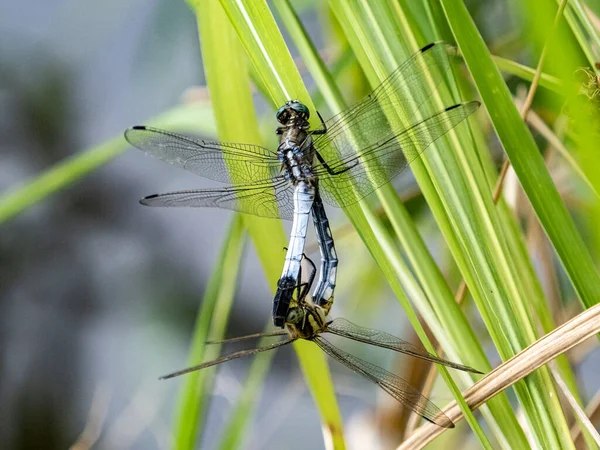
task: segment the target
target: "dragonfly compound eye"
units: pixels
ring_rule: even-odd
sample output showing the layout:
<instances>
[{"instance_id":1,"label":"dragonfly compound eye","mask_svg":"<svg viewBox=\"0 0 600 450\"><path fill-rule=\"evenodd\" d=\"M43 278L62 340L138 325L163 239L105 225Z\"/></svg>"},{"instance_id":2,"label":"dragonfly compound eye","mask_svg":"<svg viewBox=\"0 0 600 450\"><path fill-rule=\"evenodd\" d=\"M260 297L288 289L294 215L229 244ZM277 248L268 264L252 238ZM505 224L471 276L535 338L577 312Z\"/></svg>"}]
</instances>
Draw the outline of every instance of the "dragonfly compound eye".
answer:
<instances>
[{"instance_id":1,"label":"dragonfly compound eye","mask_svg":"<svg viewBox=\"0 0 600 450\"><path fill-rule=\"evenodd\" d=\"M299 117L304 120L308 120L310 116L310 113L308 107L302 103L298 101L294 101L290 103L290 107L294 110Z\"/></svg>"},{"instance_id":2,"label":"dragonfly compound eye","mask_svg":"<svg viewBox=\"0 0 600 450\"><path fill-rule=\"evenodd\" d=\"M300 322L302 318L302 314L300 310L300 308L291 308L288 312L286 319L286 322L292 324L296 324Z\"/></svg>"},{"instance_id":3,"label":"dragonfly compound eye","mask_svg":"<svg viewBox=\"0 0 600 450\"><path fill-rule=\"evenodd\" d=\"M290 106L287 104L278 109L278 110L276 114L276 118L278 122L285 125L289 120L291 116L291 110Z\"/></svg>"},{"instance_id":4,"label":"dragonfly compound eye","mask_svg":"<svg viewBox=\"0 0 600 450\"><path fill-rule=\"evenodd\" d=\"M294 118L298 118L305 121L310 117L310 113L308 107L297 100L290 100L278 110L276 114L276 119L282 124L286 125L290 119Z\"/></svg>"}]
</instances>

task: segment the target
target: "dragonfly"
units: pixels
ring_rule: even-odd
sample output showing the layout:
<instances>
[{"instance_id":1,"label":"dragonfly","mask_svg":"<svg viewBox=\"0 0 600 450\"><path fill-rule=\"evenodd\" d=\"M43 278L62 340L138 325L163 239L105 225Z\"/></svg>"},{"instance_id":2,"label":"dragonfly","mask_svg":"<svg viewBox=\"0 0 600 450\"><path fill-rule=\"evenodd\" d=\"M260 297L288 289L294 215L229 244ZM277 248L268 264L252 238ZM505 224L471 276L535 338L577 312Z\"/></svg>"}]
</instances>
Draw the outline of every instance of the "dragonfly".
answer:
<instances>
[{"instance_id":1,"label":"dragonfly","mask_svg":"<svg viewBox=\"0 0 600 450\"><path fill-rule=\"evenodd\" d=\"M286 329L231 338L219 341L209 341L210 344L230 343L265 337L287 336L286 338L269 345L230 353L210 361L165 375L160 379L169 379L243 357L271 350L290 344L299 339L307 340L316 344L322 351L354 372L377 385L405 406L426 420L444 428L454 428L453 422L432 402L399 376L339 348L326 339L323 335L331 334L374 346L391 350L452 368L478 374L483 374L474 368L443 359L429 353L406 341L385 332L359 326L343 318L327 320L327 315L323 308L312 302L308 295L316 270L314 263L303 254L312 267L308 282L297 284L295 291L296 296L292 300L285 323Z\"/></svg>"},{"instance_id":2,"label":"dragonfly","mask_svg":"<svg viewBox=\"0 0 600 450\"><path fill-rule=\"evenodd\" d=\"M188 190L148 196L139 201L144 205L166 207L218 207L269 218L293 219L291 233L282 273L273 302L273 321L276 327L284 328L288 310L298 282L308 226L311 212L321 255L320 280L313 295L313 302L327 310L332 305L336 281L338 260L324 203L341 207L347 207L361 200L402 172L429 146L477 110L480 104L475 101L451 105L431 114L432 95L442 82L450 68L457 49L439 41L422 48L393 72L367 97L325 122L317 111L322 128L310 129L310 109L298 100L290 100L277 111L279 145L276 152L258 145L210 141L144 126L137 126L127 129L124 136L130 144L161 160L207 178L230 184L220 188Z\"/></svg>"}]
</instances>

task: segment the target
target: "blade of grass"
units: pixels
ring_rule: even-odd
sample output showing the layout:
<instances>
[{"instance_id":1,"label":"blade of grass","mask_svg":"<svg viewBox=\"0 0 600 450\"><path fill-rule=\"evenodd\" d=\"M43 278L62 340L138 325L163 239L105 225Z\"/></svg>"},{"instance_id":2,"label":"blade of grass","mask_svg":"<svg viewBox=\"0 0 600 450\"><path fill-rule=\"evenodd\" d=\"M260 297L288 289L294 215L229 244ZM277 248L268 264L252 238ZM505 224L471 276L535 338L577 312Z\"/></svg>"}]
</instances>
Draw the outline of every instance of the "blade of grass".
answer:
<instances>
[{"instance_id":1,"label":"blade of grass","mask_svg":"<svg viewBox=\"0 0 600 450\"><path fill-rule=\"evenodd\" d=\"M316 48L309 38L307 33L293 9L289 0L277 0L273 2L275 7L309 71L314 79L318 89L325 99L331 109L336 113L343 109L345 105L342 100L342 95L327 69Z\"/></svg>"},{"instance_id":2,"label":"blade of grass","mask_svg":"<svg viewBox=\"0 0 600 450\"><path fill-rule=\"evenodd\" d=\"M491 60L484 43L474 27L466 9L447 2L443 2L450 20L455 26L455 33L478 90L488 108L492 122L519 179L544 229L556 251L582 303L588 307L600 301L600 279L587 249L573 223L544 165L543 160L528 130L522 122L518 122L516 116L518 112L511 101L508 89L504 89L499 92L492 92L488 86L499 77L499 73L490 66ZM563 46L565 36L560 35L552 42L555 47L550 55L549 62L553 62L553 67L565 66L572 67L572 63L562 58L572 58ZM537 11L540 4L536 1L536 6L530 10ZM460 30L457 22L460 18ZM595 178L589 177L593 183Z\"/></svg>"},{"instance_id":3,"label":"blade of grass","mask_svg":"<svg viewBox=\"0 0 600 450\"><path fill-rule=\"evenodd\" d=\"M234 297L244 244L244 230L241 217L236 214L232 220L224 240L220 255L215 265L215 269L210 277L198 314L192 337L187 366L193 366L205 361L215 359L220 352L220 345L214 345L207 348L206 343L209 337L213 340L223 339ZM181 389L176 409L177 423L175 437L174 448L181 449L189 449L196 448L196 441L198 430L202 429L213 383L216 368L210 368L205 370L193 372L183 378L184 383Z\"/></svg>"},{"instance_id":4,"label":"blade of grass","mask_svg":"<svg viewBox=\"0 0 600 450\"><path fill-rule=\"evenodd\" d=\"M588 307L600 301L600 279L589 254L564 205L545 166L542 158L529 131L523 123L508 91L465 7L449 0L441 0L468 67L487 109L495 129L525 191L574 286L584 305Z\"/></svg>"},{"instance_id":5,"label":"blade of grass","mask_svg":"<svg viewBox=\"0 0 600 450\"><path fill-rule=\"evenodd\" d=\"M580 5L577 7L577 2L571 0L570 6L565 13L566 20L570 28L570 29L578 43L579 50L584 53L589 65L593 67L596 60L594 55L593 46L596 45L596 50L599 43L600 43L597 34Z\"/></svg>"},{"instance_id":6,"label":"blade of grass","mask_svg":"<svg viewBox=\"0 0 600 450\"><path fill-rule=\"evenodd\" d=\"M594 422L597 426L600 409L600 390L598 390L589 401L585 409L585 414L593 424ZM571 435L576 444L582 445L582 443L578 441L581 439L582 428L581 428L579 423L575 423L571 428Z\"/></svg>"},{"instance_id":7,"label":"blade of grass","mask_svg":"<svg viewBox=\"0 0 600 450\"><path fill-rule=\"evenodd\" d=\"M239 34L241 29L248 27L250 35L257 37L249 14L256 20L270 21L268 28L275 31L275 36L282 39L266 6L257 2L246 5L242 3L224 2L220 5L216 0L196 0L190 2L198 18L201 42L208 84L211 90L220 140L255 143L259 142L258 127L254 113L244 56L240 43L247 47L249 41ZM314 398L322 415L324 439L329 444L333 443L336 448L344 448L341 418L324 355L314 346L295 345L296 352ZM243 219L252 237L270 284L274 288L281 269L282 249L285 244L285 237L280 223L248 216ZM244 411L248 411L258 392L272 354L264 353L254 358L242 399L232 417L236 424L226 429L236 434L225 436L230 441L222 444L232 448L239 443L249 417ZM288 80L289 70L278 72L273 62L279 59L268 59L267 48L272 48L268 36L266 40L257 39L257 48L254 54L262 58L264 65L254 65L255 73L261 80L264 88L271 91L270 96L274 95L273 87L277 87ZM272 82L266 74L273 74L278 81ZM285 46L281 51L290 56ZM232 17L232 11L238 15ZM238 32L237 37L232 28Z\"/></svg>"},{"instance_id":8,"label":"blade of grass","mask_svg":"<svg viewBox=\"0 0 600 450\"><path fill-rule=\"evenodd\" d=\"M325 98L335 114L346 106L340 93L319 57L313 45L309 40L306 33L287 0L280 0L275 3L294 42L309 67L320 91L326 93ZM422 241L418 236L413 226L410 235L404 243L410 242L414 246L420 244L421 256L427 255L429 265L424 269L430 276L428 281L434 280L433 286L440 286L441 274L433 262ZM420 290L415 279L409 284L408 280L413 278L408 268L396 255L398 251L388 252L387 257L392 259L398 273L393 279L399 278L404 281L404 289L409 289L416 293ZM468 362L482 368L488 365L483 352L477 345L473 333L466 338L467 343L462 350L470 349L464 353L471 353L472 359ZM430 296L440 294L434 290L433 295L428 288L431 284L422 283ZM450 296L449 303L455 305L451 294L448 289L446 293ZM461 316L463 320L463 330L466 323L465 317ZM479 351L472 352L474 345ZM446 283L442 281L441 285L447 287ZM393 191L388 185L387 190ZM410 308L406 301L405 307ZM408 213L403 217L408 219ZM379 253L376 248L373 253ZM397 280L392 282L397 285ZM394 199L398 197L393 194ZM428 313L422 311L424 315ZM378 231L382 233L383 229Z\"/></svg>"},{"instance_id":9,"label":"blade of grass","mask_svg":"<svg viewBox=\"0 0 600 450\"><path fill-rule=\"evenodd\" d=\"M460 264L462 273L470 278L469 286L475 286L479 297L491 294L497 297L496 303L504 308L497 312L490 311L485 303L481 303L484 314L488 316L487 321L499 336L503 336L505 329L498 327L498 313L506 316L505 322L509 324L513 322L509 317L511 312L503 302L506 296L502 294L504 290L498 283L497 274L491 270L490 261L485 252L489 251L479 243L483 233L475 228L473 221L490 214L489 210L483 211L472 211L470 205L481 204L482 199L470 198L471 194L481 193L481 187L476 185L470 190L464 190L466 185L474 183L470 180L461 180L459 176L462 172L478 166L478 162L462 163L462 168L453 167L449 165L452 158L452 150L429 150L423 155L426 162L435 161L436 178L434 187L419 160L412 163L412 168L423 191L451 247L456 250L452 253ZM387 23L394 15L382 10L381 4L369 4L358 2L340 2L335 2L334 11L348 15L346 31L359 55L363 68L368 68L380 61L386 61L390 71L400 63L394 53L406 56L414 51L397 48L401 45L394 37L398 34L394 25ZM478 267L470 268L462 253L464 248L468 248L471 253L469 257L481 261ZM517 440L522 437L508 429L507 440L515 435ZM381 80L382 75L373 75L373 86ZM470 147L469 142L455 147L460 152L461 147ZM380 74L386 74L385 70L378 66L376 70ZM375 19L363 20L363 15L375 17ZM483 274L487 275L483 282L477 280ZM371 12L362 12L361 9L367 9L373 5ZM437 299L430 299L438 309ZM442 203L438 197L441 193L445 198ZM496 285L493 290L486 289L491 285ZM463 234L454 235L454 229ZM513 335L518 337L518 332L515 328ZM445 319L443 314L438 314L441 320ZM393 197L389 197L390 205L393 201ZM377 24L381 28L376 28L373 24ZM403 222L398 218L398 225ZM442 143L438 142L436 148Z\"/></svg>"},{"instance_id":10,"label":"blade of grass","mask_svg":"<svg viewBox=\"0 0 600 450\"><path fill-rule=\"evenodd\" d=\"M596 53L600 48L600 34L597 28L592 23L586 11L586 6L579 0L570 0L569 6L585 30L591 42L585 44L585 48L596 49ZM590 63L594 64L597 60L597 52L596 57L592 56Z\"/></svg>"},{"instance_id":11,"label":"blade of grass","mask_svg":"<svg viewBox=\"0 0 600 450\"><path fill-rule=\"evenodd\" d=\"M219 138L224 141L259 143L260 139L258 132L258 124L254 113L249 76L239 44L221 7L217 0L201 0L189 2L197 16L199 34L207 83L210 89ZM242 392L225 429L223 448L237 448L242 440L251 417L250 411L260 393L260 387L268 370L274 352L268 352L256 356L253 360ZM242 220L252 239L270 286L274 289L281 262L281 249L285 244L285 236L281 224L275 221L244 215ZM180 435L187 449L195 448L194 441L195 434L184 434L187 430L181 429ZM265 312L271 309L268 299L265 299ZM235 168L235 161L227 161L231 167ZM237 65L238 70L230 70Z\"/></svg>"},{"instance_id":12,"label":"blade of grass","mask_svg":"<svg viewBox=\"0 0 600 450\"><path fill-rule=\"evenodd\" d=\"M533 294L532 298L536 309L538 321L540 320L544 330L548 333L556 327L544 299L544 294L531 265L522 263L529 259L517 224L512 220L507 220L502 229L511 231L511 237L507 240L511 248L512 255L520 254L522 256L514 259L515 263L519 264L518 273L529 273L522 279L531 285L526 289ZM560 148L559 152L566 157L576 172L588 185L595 192L593 187L579 168L574 160L560 141L536 113L528 109L527 120L536 129L556 148ZM577 388L576 380L565 357L559 357L557 362L569 385L570 389L576 392ZM497 203L499 199L503 181L509 165L505 163L502 167L502 171L496 182L496 186L494 190L494 202ZM436 371L430 370L428 377L423 389L423 395L428 396L436 378ZM456 293L457 303L461 304L468 292L464 279ZM500 218L510 218L510 214L506 210ZM438 344L437 354L441 356L441 349ZM520 104L521 111L525 111Z\"/></svg>"},{"instance_id":13,"label":"blade of grass","mask_svg":"<svg viewBox=\"0 0 600 450\"><path fill-rule=\"evenodd\" d=\"M500 199L499 208L500 228L506 232L507 243L516 269L516 273L521 275L520 279L523 285L527 300L532 304L538 320L542 326L544 332L549 333L556 327L553 316L553 312L550 306L551 302L546 298L540 281L537 277L536 272L531 263L534 258L527 253L527 249L519 222L506 203ZM574 392L578 391L576 377L566 357L562 356L556 359L563 376L569 384L570 389ZM482 158L490 187L501 178L502 174L497 178L496 169L489 158ZM534 129L540 126L541 121L532 110L527 117ZM480 148L486 148L486 139L476 132L476 139ZM550 144L558 138L551 139L545 135ZM546 276L542 274L542 278L548 280ZM502 168L509 167L505 163ZM544 38L548 39L547 31ZM522 111L522 106L518 107Z\"/></svg>"},{"instance_id":14,"label":"blade of grass","mask_svg":"<svg viewBox=\"0 0 600 450\"><path fill-rule=\"evenodd\" d=\"M0 224L13 218L31 206L75 182L86 175L106 164L129 148L120 131L118 136L82 152L74 155L58 163L24 184L5 193L0 196ZM215 135L214 120L210 108L206 105L189 104L176 107L148 121L149 125L181 131L195 132L205 135Z\"/></svg>"},{"instance_id":15,"label":"blade of grass","mask_svg":"<svg viewBox=\"0 0 600 450\"><path fill-rule=\"evenodd\" d=\"M521 115L524 121L527 121L531 114L531 109L536 91L542 76L542 70L548 50L559 23L562 19L563 14L567 4L567 0L562 0L557 12L541 53L533 79L526 98L521 107ZM542 322L544 329L548 332L554 328L554 323L546 303L539 302L543 297L540 287L536 282L529 286L531 292L538 294L533 296L534 300L534 307L537 313L538 319ZM504 179L508 170L510 160L506 160L496 183L493 194L493 201L497 204L500 198L503 186ZM561 357L560 361L561 369L569 381L571 388L576 392L576 385L574 376L569 367L565 359ZM528 264L522 264L521 270L525 271L529 270L531 277L523 277L523 282L537 279ZM466 286L463 279L459 291L464 295ZM525 258L514 258L515 263L518 264ZM517 256L518 252L513 250L512 254ZM510 242L509 238L506 242Z\"/></svg>"},{"instance_id":16,"label":"blade of grass","mask_svg":"<svg viewBox=\"0 0 600 450\"><path fill-rule=\"evenodd\" d=\"M594 186L596 191L600 192L600 159L597 154L598 132L598 124L600 120L600 112L597 106L597 100L580 94L576 91L581 87L577 85L574 91L565 91L569 102L567 116L573 125L570 134L574 134L576 157L580 158L580 166ZM564 32L559 37L556 50L552 55L555 62L554 70L566 79L571 79L574 73L582 67L588 66L597 78L599 71L596 65L598 58L598 48L592 44L599 41L598 26L591 23L585 8L580 1L569 2L590 37L590 41L580 36L583 34L578 21L569 21L570 30L576 38ZM585 215L590 229L596 231L593 235L596 249L600 248L600 228L596 225L600 219L600 203L594 201ZM528 13L539 8L543 11L553 8L552 2L546 1L540 3L528 1L525 4ZM586 60L582 59L577 47L585 54ZM539 27L544 25L536 21L535 25ZM573 40L577 40L577 45L573 44ZM587 7L592 6L588 1Z\"/></svg>"},{"instance_id":17,"label":"blade of grass","mask_svg":"<svg viewBox=\"0 0 600 450\"><path fill-rule=\"evenodd\" d=\"M438 140L435 146L439 151L430 150L424 154L425 167L418 160L412 164L416 177L466 279L489 330L502 356L508 358L535 339L535 330L526 296L507 249L504 237L496 217L496 212L489 195L489 186L480 166L479 158L469 139L457 131L448 134L448 141L454 142L455 152L444 150L445 139ZM341 11L353 17L348 22L347 33L356 34L359 29L363 34L353 39L364 68L385 61L389 71L397 66L394 53L409 55L417 46L413 39L410 50L403 49L395 37L399 34L392 24L386 23L394 16L380 4L367 4L363 2L350 2L347 7L343 8L348 2L336 2L335 12ZM537 422L539 416L546 417L546 423L552 422L546 410L556 411L558 405L553 395L546 395L554 390L546 372L537 379L528 379L526 383L516 387L521 402L530 412L531 422ZM536 437L551 446L552 439L559 439L556 435L540 431L543 427L537 426ZM374 19L362 21L361 14L370 14ZM506 439L511 439L512 430L507 430ZM380 64L375 71L385 73ZM361 9L369 9L369 13L358 13ZM403 36L411 36L404 31Z\"/></svg>"},{"instance_id":18,"label":"blade of grass","mask_svg":"<svg viewBox=\"0 0 600 450\"><path fill-rule=\"evenodd\" d=\"M591 259L566 210L546 169L542 159L528 130L519 118L508 90L501 80L500 75L471 20L466 9L454 2L441 0L450 24L460 46L465 60L475 81L476 86L490 114L494 127L537 214L568 272L573 283L586 304L592 304L600 287L598 276L592 264ZM556 434L562 445L572 446L572 442L564 440L565 423L560 406L556 405L551 411L554 424L545 421L533 423L544 427L538 430L538 436L543 439L556 432L558 426L562 432ZM544 411L538 410L538 419L545 417ZM574 273L575 268L581 272Z\"/></svg>"},{"instance_id":19,"label":"blade of grass","mask_svg":"<svg viewBox=\"0 0 600 450\"><path fill-rule=\"evenodd\" d=\"M533 81L535 73L535 69L529 67L511 60L498 56L492 55L492 58L501 71L514 75L526 81ZM563 95L564 89L563 83L556 77L542 72L539 81L539 85L545 88Z\"/></svg>"},{"instance_id":20,"label":"blade of grass","mask_svg":"<svg viewBox=\"0 0 600 450\"><path fill-rule=\"evenodd\" d=\"M600 448L600 435L585 413L578 400L569 389L566 382L562 379L558 370L550 364L551 371L555 381L561 392L568 402L579 422L581 427L592 437L592 441L587 444L590 448L595 444L596 447Z\"/></svg>"},{"instance_id":21,"label":"blade of grass","mask_svg":"<svg viewBox=\"0 0 600 450\"><path fill-rule=\"evenodd\" d=\"M561 64L563 70L570 65L575 65L577 56L575 56L577 44L583 52L588 58L592 52L591 48L587 48L589 44L587 40L582 38L583 33L579 28L577 21L574 19L568 6L565 12L566 14L566 20L570 27L571 34L568 33L568 29L561 29L559 26L562 20L563 11L567 5L567 0L561 0L557 11L553 21L549 37L545 38L541 53L540 60L544 58L547 53L548 47L552 46L552 57L556 52L556 46L563 46L571 51L570 56L564 58L566 64ZM575 377L564 358L560 358L558 362L565 380L569 383L569 387L580 403L581 404ZM589 148L594 140L588 133L584 133L584 148ZM584 437L589 446L594 446L594 438L586 431ZM585 107L575 109L578 118L583 119L581 111L586 111ZM526 111L531 105L531 100L529 95L525 102L524 107ZM556 6L547 4L545 9L549 12L552 12ZM563 89L566 94L566 98L570 97L565 85ZM562 76L568 76L573 74L563 72ZM538 40L541 37L538 32ZM538 305L538 301L534 304Z\"/></svg>"},{"instance_id":22,"label":"blade of grass","mask_svg":"<svg viewBox=\"0 0 600 450\"><path fill-rule=\"evenodd\" d=\"M600 305L596 305L580 314L550 333L544 336L488 374L465 392L465 397L473 408L477 408L495 395L528 376L538 369L575 346L592 337L600 332ZM402 450L423 447L437 437L442 431L437 427L425 423L397 449ZM457 405L453 402L442 409L452 420L459 420L461 412Z\"/></svg>"}]
</instances>

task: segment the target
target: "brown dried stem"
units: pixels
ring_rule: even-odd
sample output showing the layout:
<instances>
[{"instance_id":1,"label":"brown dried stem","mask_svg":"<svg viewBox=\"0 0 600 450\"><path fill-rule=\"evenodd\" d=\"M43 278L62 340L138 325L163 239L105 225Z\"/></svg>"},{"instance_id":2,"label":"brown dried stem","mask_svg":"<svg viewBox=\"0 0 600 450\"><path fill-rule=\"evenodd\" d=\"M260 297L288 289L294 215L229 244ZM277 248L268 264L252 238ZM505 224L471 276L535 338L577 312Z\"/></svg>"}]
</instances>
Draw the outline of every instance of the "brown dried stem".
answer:
<instances>
[{"instance_id":1,"label":"brown dried stem","mask_svg":"<svg viewBox=\"0 0 600 450\"><path fill-rule=\"evenodd\" d=\"M585 311L543 337L492 371L471 387L462 393L470 409L475 410L489 400L531 373L582 342L600 332L600 303ZM399 446L398 450L422 448L445 430L430 423L426 423L420 427L404 442ZM462 419L462 413L458 405L453 401L442 410L454 423Z\"/></svg>"}]
</instances>

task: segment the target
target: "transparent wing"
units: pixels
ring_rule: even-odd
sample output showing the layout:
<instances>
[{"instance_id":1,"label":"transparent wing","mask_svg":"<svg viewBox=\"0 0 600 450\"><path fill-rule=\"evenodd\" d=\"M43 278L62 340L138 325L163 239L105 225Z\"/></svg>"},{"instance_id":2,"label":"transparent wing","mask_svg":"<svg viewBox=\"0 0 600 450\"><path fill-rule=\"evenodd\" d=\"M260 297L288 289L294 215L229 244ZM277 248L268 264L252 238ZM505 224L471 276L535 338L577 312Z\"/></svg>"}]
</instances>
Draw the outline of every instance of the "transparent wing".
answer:
<instances>
[{"instance_id":1,"label":"transparent wing","mask_svg":"<svg viewBox=\"0 0 600 450\"><path fill-rule=\"evenodd\" d=\"M293 186L282 177L272 181L243 185L235 185L222 188L191 190L152 195L139 200L143 205L157 207L215 207L232 210L255 215L260 217L273 218L293 219Z\"/></svg>"},{"instance_id":2,"label":"transparent wing","mask_svg":"<svg viewBox=\"0 0 600 450\"><path fill-rule=\"evenodd\" d=\"M442 111L430 100L437 87L447 75L457 49L443 43L434 43L420 50L405 62L368 96L355 105L326 121L327 133L314 137L313 143L322 160L315 163L314 173L320 177L320 185L324 200L333 205L347 206L366 196L401 172L424 150L434 141L446 133L476 110L480 104L474 102L453 106Z\"/></svg>"},{"instance_id":3,"label":"transparent wing","mask_svg":"<svg viewBox=\"0 0 600 450\"><path fill-rule=\"evenodd\" d=\"M312 339L323 351L355 372L378 385L385 391L397 400L425 419L439 426L446 428L453 428L454 424L442 411L416 389L410 385L404 380L398 376L376 365L370 363L341 350L323 338L317 336Z\"/></svg>"},{"instance_id":4,"label":"transparent wing","mask_svg":"<svg viewBox=\"0 0 600 450\"><path fill-rule=\"evenodd\" d=\"M228 183L250 183L266 179L276 175L280 172L281 166L276 154L263 147L248 144L213 142L149 127L137 126L125 130L125 138L133 146L168 163L187 170L198 175L217 181Z\"/></svg>"},{"instance_id":5,"label":"transparent wing","mask_svg":"<svg viewBox=\"0 0 600 450\"><path fill-rule=\"evenodd\" d=\"M445 77L457 52L457 48L442 42L436 42L426 46L414 54L389 75L373 92L354 105L334 116L326 121L327 133L320 137L315 136L315 141L322 143L329 142L346 133L349 128L353 129L357 126L365 128L361 125L365 119L370 123L374 122L372 115L379 116L381 111L393 107L395 111L399 108L408 115L406 125L410 124L411 119L419 112L430 116L432 111L422 111L421 108L427 105L436 88ZM377 130L375 134L381 136L387 132L384 130ZM427 89L414 89L414 88L427 86Z\"/></svg>"},{"instance_id":6,"label":"transparent wing","mask_svg":"<svg viewBox=\"0 0 600 450\"><path fill-rule=\"evenodd\" d=\"M392 350L457 369L474 373L482 373L471 367L455 363L435 356L415 346L410 343L388 333L378 330L361 327L345 319L337 318L327 325L325 331L357 341Z\"/></svg>"},{"instance_id":7,"label":"transparent wing","mask_svg":"<svg viewBox=\"0 0 600 450\"><path fill-rule=\"evenodd\" d=\"M327 166L322 164L312 171L318 176L321 195L326 202L334 206L348 206L367 196L403 171L430 145L479 108L479 102L470 102L453 106L423 121L388 138L371 143L367 138L362 143L352 137L338 139L339 142L332 141L332 146L327 152L331 156L324 159ZM356 153L345 156L338 148L357 147ZM383 116L380 120L381 126L389 125ZM337 153L336 157L331 158L333 152Z\"/></svg>"},{"instance_id":8,"label":"transparent wing","mask_svg":"<svg viewBox=\"0 0 600 450\"><path fill-rule=\"evenodd\" d=\"M277 336L288 335L288 332L285 330L277 330L279 331L267 332L263 332L251 334L248 335L229 338L227 338L215 341L206 341L206 345L219 344L230 343L244 341L252 339L255 339L267 337L273 337Z\"/></svg>"},{"instance_id":9,"label":"transparent wing","mask_svg":"<svg viewBox=\"0 0 600 450\"><path fill-rule=\"evenodd\" d=\"M223 356L217 359L181 370L160 377L160 379L168 379L195 371L200 370L232 360L274 349L293 342L296 339L288 338L269 345L257 348L235 352Z\"/></svg>"}]
</instances>

